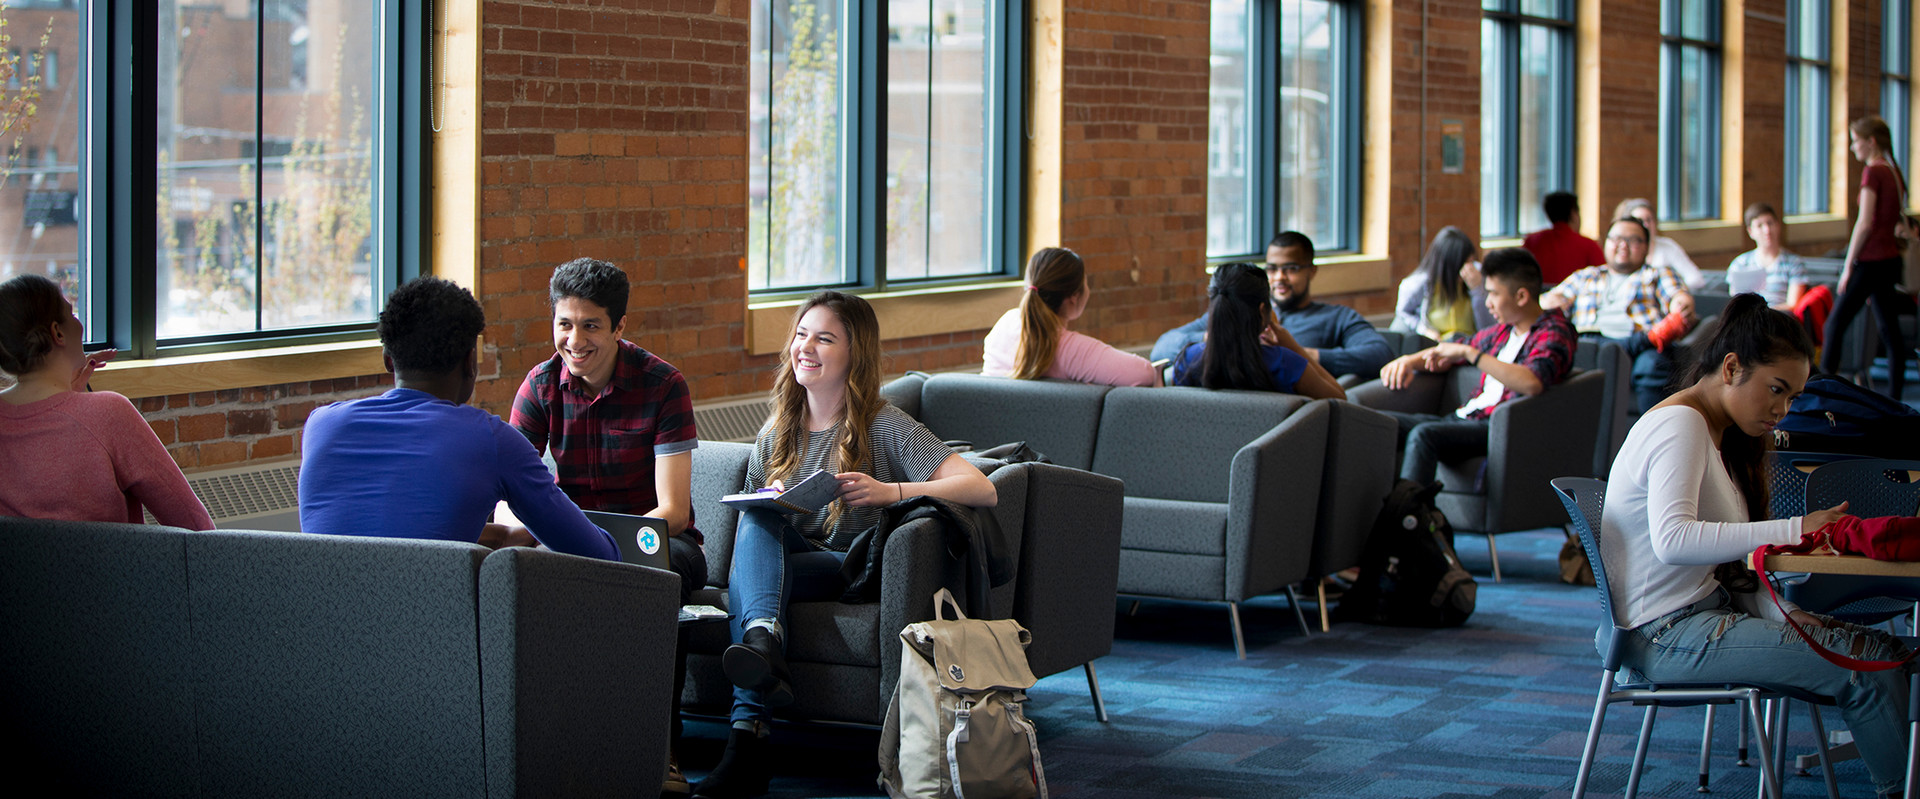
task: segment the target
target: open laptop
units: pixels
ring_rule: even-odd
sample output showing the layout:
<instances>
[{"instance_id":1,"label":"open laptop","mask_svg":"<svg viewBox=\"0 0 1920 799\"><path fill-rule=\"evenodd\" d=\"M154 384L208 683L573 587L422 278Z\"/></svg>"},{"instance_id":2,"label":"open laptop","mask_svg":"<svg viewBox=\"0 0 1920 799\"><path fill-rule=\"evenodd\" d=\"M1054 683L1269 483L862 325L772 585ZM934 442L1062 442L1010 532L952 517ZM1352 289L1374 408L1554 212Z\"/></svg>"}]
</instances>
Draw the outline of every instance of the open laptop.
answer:
<instances>
[{"instance_id":1,"label":"open laptop","mask_svg":"<svg viewBox=\"0 0 1920 799\"><path fill-rule=\"evenodd\" d=\"M600 511L584 511L589 521L610 533L616 541L623 562L672 571L667 547L668 523L660 518Z\"/></svg>"}]
</instances>

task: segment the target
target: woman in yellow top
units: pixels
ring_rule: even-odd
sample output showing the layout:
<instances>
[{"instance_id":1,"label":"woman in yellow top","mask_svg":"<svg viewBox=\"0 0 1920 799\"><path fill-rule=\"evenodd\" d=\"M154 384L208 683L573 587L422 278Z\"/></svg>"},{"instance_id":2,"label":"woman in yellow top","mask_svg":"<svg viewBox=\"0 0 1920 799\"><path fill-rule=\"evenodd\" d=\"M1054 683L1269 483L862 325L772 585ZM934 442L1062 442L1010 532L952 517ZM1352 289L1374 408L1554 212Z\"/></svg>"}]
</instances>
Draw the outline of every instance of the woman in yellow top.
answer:
<instances>
[{"instance_id":1,"label":"woman in yellow top","mask_svg":"<svg viewBox=\"0 0 1920 799\"><path fill-rule=\"evenodd\" d=\"M1436 235L1417 268L1400 284L1392 330L1423 335L1437 342L1465 341L1480 329L1495 324L1490 311L1486 310L1484 284L1478 268L1479 249L1472 238L1456 227L1447 226Z\"/></svg>"}]
</instances>

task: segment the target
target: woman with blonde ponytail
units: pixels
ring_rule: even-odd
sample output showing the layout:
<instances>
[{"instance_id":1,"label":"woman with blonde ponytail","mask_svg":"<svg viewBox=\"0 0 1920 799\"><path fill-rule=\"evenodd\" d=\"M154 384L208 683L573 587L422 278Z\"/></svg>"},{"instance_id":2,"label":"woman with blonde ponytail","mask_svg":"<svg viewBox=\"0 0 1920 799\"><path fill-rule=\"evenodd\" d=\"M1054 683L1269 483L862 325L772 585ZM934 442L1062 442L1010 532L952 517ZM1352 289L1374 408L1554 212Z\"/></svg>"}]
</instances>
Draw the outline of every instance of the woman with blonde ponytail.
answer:
<instances>
[{"instance_id":1,"label":"woman with blonde ponytail","mask_svg":"<svg viewBox=\"0 0 1920 799\"><path fill-rule=\"evenodd\" d=\"M1158 374L1146 359L1114 348L1094 338L1069 330L1068 325L1083 314L1091 297L1083 261L1075 252L1064 248L1043 248L1034 254L1028 264L1025 290L1020 306L1005 313L985 338L984 375L1025 379L1052 378L1093 384L1147 386L1156 385Z\"/></svg>"},{"instance_id":2,"label":"woman with blonde ponytail","mask_svg":"<svg viewBox=\"0 0 1920 799\"><path fill-rule=\"evenodd\" d=\"M884 506L923 495L976 507L996 506L997 490L980 471L955 454L921 424L887 402L879 393L881 362L879 326L870 304L856 296L823 290L797 309L792 337L776 373L771 414L749 459L744 491L752 492L802 480L822 469L833 472L839 484L838 498L818 512L789 516L760 508L742 512L734 535L728 592L734 644L723 653L723 669L735 687L731 730L723 758L694 794L716 798L760 796L768 787L768 709L793 703L794 690L783 658L787 602L837 598L846 588L838 573L853 537L882 520Z\"/></svg>"}]
</instances>

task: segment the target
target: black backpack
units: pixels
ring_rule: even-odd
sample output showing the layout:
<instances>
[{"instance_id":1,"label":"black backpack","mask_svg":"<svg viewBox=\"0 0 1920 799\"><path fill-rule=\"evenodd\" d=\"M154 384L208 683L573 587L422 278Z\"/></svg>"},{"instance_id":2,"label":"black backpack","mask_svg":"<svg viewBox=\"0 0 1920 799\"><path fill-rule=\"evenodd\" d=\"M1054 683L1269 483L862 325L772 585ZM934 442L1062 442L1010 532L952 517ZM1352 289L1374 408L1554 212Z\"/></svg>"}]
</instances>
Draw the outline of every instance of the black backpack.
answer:
<instances>
[{"instance_id":1,"label":"black backpack","mask_svg":"<svg viewBox=\"0 0 1920 799\"><path fill-rule=\"evenodd\" d=\"M1911 457L1920 438L1920 413L1904 404L1833 375L1817 375L1808 381L1802 394L1794 399L1787 414L1775 427L1775 449L1794 451L1838 453L1888 458Z\"/></svg>"},{"instance_id":2,"label":"black backpack","mask_svg":"<svg viewBox=\"0 0 1920 799\"><path fill-rule=\"evenodd\" d=\"M1393 485L1373 526L1362 558L1360 576L1339 603L1335 615L1340 620L1395 626L1444 627L1461 625L1474 612L1478 584L1460 565L1452 545L1453 531L1445 516L1433 504L1442 484L1423 485L1403 478Z\"/></svg>"}]
</instances>

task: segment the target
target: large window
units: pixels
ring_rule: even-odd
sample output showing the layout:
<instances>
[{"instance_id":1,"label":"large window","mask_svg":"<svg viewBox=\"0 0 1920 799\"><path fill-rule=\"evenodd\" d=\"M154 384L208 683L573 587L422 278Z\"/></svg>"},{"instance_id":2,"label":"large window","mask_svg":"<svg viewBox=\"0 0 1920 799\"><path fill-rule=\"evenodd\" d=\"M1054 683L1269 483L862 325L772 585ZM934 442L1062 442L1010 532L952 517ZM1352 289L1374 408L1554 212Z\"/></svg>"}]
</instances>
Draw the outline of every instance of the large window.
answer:
<instances>
[{"instance_id":1,"label":"large window","mask_svg":"<svg viewBox=\"0 0 1920 799\"><path fill-rule=\"evenodd\" d=\"M1911 96L1912 47L1911 10L1909 3L1888 0L1883 6L1881 114L1891 130L1896 160L1904 167L1910 164Z\"/></svg>"},{"instance_id":2,"label":"large window","mask_svg":"<svg viewBox=\"0 0 1920 799\"><path fill-rule=\"evenodd\" d=\"M1824 213L1828 208L1830 148L1829 122L1831 115L1829 102L1831 17L1827 0L1789 0L1786 29L1785 130L1785 213L1792 214Z\"/></svg>"},{"instance_id":3,"label":"large window","mask_svg":"<svg viewBox=\"0 0 1920 799\"><path fill-rule=\"evenodd\" d=\"M1483 0L1482 42L1481 223L1483 235L1490 237L1516 236L1548 225L1541 203L1547 193L1573 189L1574 117L1574 3L1570 0Z\"/></svg>"},{"instance_id":4,"label":"large window","mask_svg":"<svg viewBox=\"0 0 1920 799\"><path fill-rule=\"evenodd\" d=\"M1721 142L1721 8L1718 0L1662 0L1661 12L1662 52L1661 56L1659 130L1659 209L1662 219L1689 220L1719 217L1719 166Z\"/></svg>"},{"instance_id":5,"label":"large window","mask_svg":"<svg viewBox=\"0 0 1920 799\"><path fill-rule=\"evenodd\" d=\"M903 283L1017 273L1020 225L1015 210L1020 189L1017 130L1019 49L1009 58L1008 42L1019 42L1020 7L997 0L890 0L886 4L839 0L752 0L751 29L748 236L749 289L791 292L820 286L886 287Z\"/></svg>"},{"instance_id":6,"label":"large window","mask_svg":"<svg viewBox=\"0 0 1920 799\"><path fill-rule=\"evenodd\" d=\"M418 108L418 62L404 63L401 30L422 30L418 9L390 0L277 0L128 3L44 0L7 8L7 27L20 56L9 63L22 80L6 94L38 101L15 105L11 125L25 129L0 195L0 227L16 230L0 259L0 276L32 271L51 275L67 287L94 343L116 346L139 357L366 336L388 291L417 266L420 214L418 119L403 119L400 108Z\"/></svg>"},{"instance_id":7,"label":"large window","mask_svg":"<svg viewBox=\"0 0 1920 799\"><path fill-rule=\"evenodd\" d=\"M1313 239L1319 251L1354 249L1357 237L1359 197L1359 19L1355 4L1338 0L1212 0L1211 26L1206 249L1208 257L1235 257L1262 253L1268 239L1281 230L1299 230Z\"/></svg>"}]
</instances>

